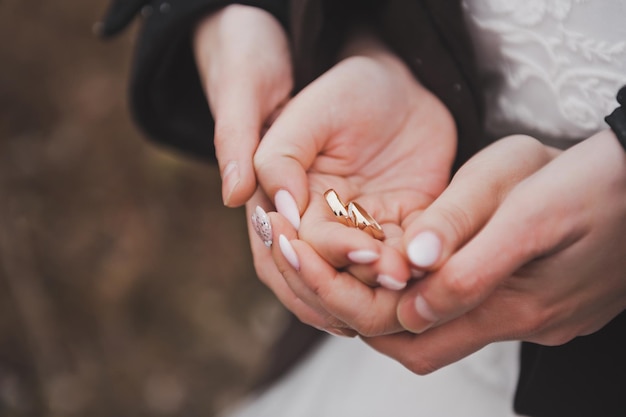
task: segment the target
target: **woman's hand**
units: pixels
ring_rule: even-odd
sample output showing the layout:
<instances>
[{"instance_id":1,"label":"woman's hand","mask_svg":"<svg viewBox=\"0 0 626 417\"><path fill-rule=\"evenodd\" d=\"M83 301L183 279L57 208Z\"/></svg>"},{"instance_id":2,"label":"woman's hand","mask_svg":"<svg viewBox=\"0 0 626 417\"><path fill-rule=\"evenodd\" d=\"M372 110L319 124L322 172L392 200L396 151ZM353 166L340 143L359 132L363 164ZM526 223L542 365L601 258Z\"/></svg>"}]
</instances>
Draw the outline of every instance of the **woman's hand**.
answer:
<instances>
[{"instance_id":1,"label":"woman's hand","mask_svg":"<svg viewBox=\"0 0 626 417\"><path fill-rule=\"evenodd\" d=\"M562 344L577 336L595 332L626 308L626 154L608 129L563 152L529 175L502 176L499 172L480 174L481 167L474 163L459 172L453 183L454 191L446 192L421 216L410 225L407 232L407 252L414 265L433 272L405 292L398 308L398 317L404 327L419 335L406 334L368 340L375 348L397 359L416 372L427 373L459 359L492 342L500 340L523 340L548 345ZM511 152L505 160L513 166L526 159L521 152ZM541 155L533 161L541 166ZM543 159L551 158L550 151Z\"/></svg>"},{"instance_id":2,"label":"woman's hand","mask_svg":"<svg viewBox=\"0 0 626 417\"><path fill-rule=\"evenodd\" d=\"M233 207L244 204L252 195L257 186L252 161L253 156L263 132L289 97L293 86L291 59L286 35L279 22L267 12L259 8L240 5L230 5L211 14L200 22L194 34L194 48L198 69L215 122L215 147L223 183L222 194L225 205Z\"/></svg>"},{"instance_id":3,"label":"woman's hand","mask_svg":"<svg viewBox=\"0 0 626 417\"><path fill-rule=\"evenodd\" d=\"M418 83L402 62L370 38L359 38L346 53L347 57L293 98L276 120L260 144L254 159L258 180L265 194L273 197L275 207L289 222L276 221L283 218L270 213L274 233L272 253L278 270L263 266L271 254L258 242L252 246L257 270L262 279L296 315L309 324L326 329L348 327L368 336L401 330L395 312L399 292L389 291L402 289L411 276L411 270L401 252L402 225L407 215L427 207L447 184L456 147L456 133L452 117L442 103ZM329 188L334 188L345 202L358 201L383 227L387 236L384 242L373 239L362 231L345 226L338 222L324 201L323 194ZM284 280L292 291L289 297L285 297ZM310 308L318 313L317 319L311 321ZM295 300L309 307L300 311ZM380 284L388 288L372 288Z\"/></svg>"}]
</instances>

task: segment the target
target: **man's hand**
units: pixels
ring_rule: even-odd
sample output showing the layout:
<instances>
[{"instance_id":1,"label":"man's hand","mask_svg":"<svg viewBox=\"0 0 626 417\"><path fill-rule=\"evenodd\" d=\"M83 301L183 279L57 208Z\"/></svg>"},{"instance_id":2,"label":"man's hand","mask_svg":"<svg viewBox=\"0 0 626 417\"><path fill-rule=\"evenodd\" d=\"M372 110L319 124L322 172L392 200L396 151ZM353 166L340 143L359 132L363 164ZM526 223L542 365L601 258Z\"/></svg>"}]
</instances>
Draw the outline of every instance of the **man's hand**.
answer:
<instances>
[{"instance_id":1,"label":"man's hand","mask_svg":"<svg viewBox=\"0 0 626 417\"><path fill-rule=\"evenodd\" d=\"M507 140L474 157L479 160L501 148L492 164L471 162L458 173L449 189L421 216L408 227L406 241L408 254L414 265L428 271L429 275L406 291L398 307L398 317L404 327L418 334L405 334L367 340L375 348L395 358L417 373L427 373L464 357L489 343L500 340L522 340L548 345L562 344L577 336L595 332L626 308L626 155L608 129L555 156L555 151L534 149L535 145Z\"/></svg>"},{"instance_id":2,"label":"man's hand","mask_svg":"<svg viewBox=\"0 0 626 417\"><path fill-rule=\"evenodd\" d=\"M253 155L263 133L289 97L293 86L291 61L287 38L279 22L270 14L259 8L240 5L231 5L215 12L205 18L199 23L194 36L194 49L198 68L215 122L215 146L223 183L222 192L225 205L233 207L242 205L252 196L257 186L252 161Z\"/></svg>"}]
</instances>

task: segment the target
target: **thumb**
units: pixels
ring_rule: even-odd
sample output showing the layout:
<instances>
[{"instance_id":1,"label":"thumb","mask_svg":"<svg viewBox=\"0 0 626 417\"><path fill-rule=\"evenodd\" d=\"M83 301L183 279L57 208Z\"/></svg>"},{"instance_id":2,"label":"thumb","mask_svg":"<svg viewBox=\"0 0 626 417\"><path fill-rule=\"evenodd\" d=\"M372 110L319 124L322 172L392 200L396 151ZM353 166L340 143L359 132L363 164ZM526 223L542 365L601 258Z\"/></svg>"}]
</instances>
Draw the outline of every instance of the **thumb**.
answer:
<instances>
[{"instance_id":1,"label":"thumb","mask_svg":"<svg viewBox=\"0 0 626 417\"><path fill-rule=\"evenodd\" d=\"M251 198L256 188L256 181L252 164L252 158L265 125L288 98L292 88L291 67L286 36L281 26L272 15L256 7L231 5L209 15L199 23L194 33L193 41L194 53L199 73L212 114L215 120L215 148L223 183L222 188L223 202L228 206L239 206Z\"/></svg>"},{"instance_id":2,"label":"thumb","mask_svg":"<svg viewBox=\"0 0 626 417\"><path fill-rule=\"evenodd\" d=\"M556 155L553 150L528 137L514 136L499 141L479 153L458 171L450 185L434 203L408 227L405 241L408 258L416 267L435 272L412 288L398 305L397 315L403 327L413 332L420 333L445 319L445 312L450 315L475 301L475 297L483 297L489 290L487 283L482 290L476 282L495 283L500 271L510 267L511 259L502 260L500 270L492 263L488 268L484 268L485 263L472 251L473 256L458 257L455 253L459 254L472 245L486 247L484 230L491 230L489 248L500 247L511 240L501 239L512 233L518 213L511 216L509 211L500 211L503 202L516 186L546 165ZM468 280L458 278L473 273L480 265L489 278ZM505 220L497 224L507 224L504 228L493 224L498 212ZM429 288L428 301L423 294ZM482 234L483 238L480 245L476 241Z\"/></svg>"},{"instance_id":3,"label":"thumb","mask_svg":"<svg viewBox=\"0 0 626 417\"><path fill-rule=\"evenodd\" d=\"M420 270L431 271L439 269L451 255L477 233L486 223L500 204L502 200L514 186L546 164L552 158L552 152L533 138L525 136L511 136L496 142L475 156L460 168L445 191L423 212L412 219L406 228L404 242L407 255L413 266Z\"/></svg>"},{"instance_id":4,"label":"thumb","mask_svg":"<svg viewBox=\"0 0 626 417\"><path fill-rule=\"evenodd\" d=\"M236 207L242 205L252 196L256 189L256 179L253 166L253 156L260 140L261 131L265 120L269 115L267 110L259 107L263 98L255 94L252 88L242 91L242 84L232 89L213 106L213 112L215 119L214 145L222 180L222 196L225 206Z\"/></svg>"}]
</instances>

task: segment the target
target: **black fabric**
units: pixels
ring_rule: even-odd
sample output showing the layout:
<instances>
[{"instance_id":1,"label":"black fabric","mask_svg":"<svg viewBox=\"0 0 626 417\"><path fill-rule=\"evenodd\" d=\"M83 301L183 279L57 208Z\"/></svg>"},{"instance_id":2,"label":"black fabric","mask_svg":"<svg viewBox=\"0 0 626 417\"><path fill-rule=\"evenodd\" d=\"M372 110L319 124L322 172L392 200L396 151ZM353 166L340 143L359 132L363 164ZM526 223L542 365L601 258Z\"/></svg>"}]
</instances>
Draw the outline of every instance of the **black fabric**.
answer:
<instances>
[{"instance_id":1,"label":"black fabric","mask_svg":"<svg viewBox=\"0 0 626 417\"><path fill-rule=\"evenodd\" d=\"M139 11L151 1L149 0L113 0L110 4L108 9L101 23L98 34L104 38L108 38L117 34L127 27L129 23L133 20Z\"/></svg>"},{"instance_id":2,"label":"black fabric","mask_svg":"<svg viewBox=\"0 0 626 417\"><path fill-rule=\"evenodd\" d=\"M561 346L550 347L527 343L522 345L522 365L515 400L515 411L521 414L536 417L626 417L626 312L623 312L602 329L594 334L577 338Z\"/></svg>"},{"instance_id":3,"label":"black fabric","mask_svg":"<svg viewBox=\"0 0 626 417\"><path fill-rule=\"evenodd\" d=\"M150 2L137 42L130 82L130 93L131 111L134 119L151 140L193 158L209 160L214 159L213 133L214 125L201 85L193 57L190 36L196 21L211 11L235 3L259 7L273 14L284 26L288 15L287 0L256 0L240 1L218 0L184 0L169 1L160 0ZM106 28L108 22L128 22L128 8L117 9L120 14L117 18L114 13L115 7L111 7L104 24Z\"/></svg>"},{"instance_id":4,"label":"black fabric","mask_svg":"<svg viewBox=\"0 0 626 417\"><path fill-rule=\"evenodd\" d=\"M459 139L455 169L486 144L483 140L483 102L478 83L469 36L464 25L460 1L423 0L343 1L292 1L290 18L296 81L296 86L300 88L309 83L331 66L350 23L366 21L405 62L420 81L444 102L451 112L457 125Z\"/></svg>"},{"instance_id":5,"label":"black fabric","mask_svg":"<svg viewBox=\"0 0 626 417\"><path fill-rule=\"evenodd\" d=\"M611 128L615 134L618 140L626 152L626 85L619 90L617 97L617 101L621 106L617 108L609 115L604 119Z\"/></svg>"},{"instance_id":6,"label":"black fabric","mask_svg":"<svg viewBox=\"0 0 626 417\"><path fill-rule=\"evenodd\" d=\"M455 169L486 144L483 140L483 102L478 83L469 36L463 23L463 16L460 1L428 0L424 1L390 0L385 2L378 15L379 29L382 37L390 46L407 64L422 84L438 96L451 112L456 122L458 134L458 146L455 164Z\"/></svg>"}]
</instances>

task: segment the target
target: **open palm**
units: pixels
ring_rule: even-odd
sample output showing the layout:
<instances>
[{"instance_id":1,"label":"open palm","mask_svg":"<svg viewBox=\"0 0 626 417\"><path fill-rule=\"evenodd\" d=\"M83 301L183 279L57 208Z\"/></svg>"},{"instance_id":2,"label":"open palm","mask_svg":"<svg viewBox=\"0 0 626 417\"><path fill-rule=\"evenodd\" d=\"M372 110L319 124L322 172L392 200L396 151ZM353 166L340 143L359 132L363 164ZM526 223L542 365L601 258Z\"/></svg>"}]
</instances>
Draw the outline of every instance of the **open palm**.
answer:
<instances>
[{"instance_id":1,"label":"open palm","mask_svg":"<svg viewBox=\"0 0 626 417\"><path fill-rule=\"evenodd\" d=\"M372 288L379 284L399 290L410 277L410 268L401 251L402 226L405 221L428 206L447 185L456 148L456 133L452 117L440 101L419 84L404 65L379 45L370 43L362 46L358 53L343 60L292 99L264 137L255 155L255 168L259 182L266 195L273 196L284 189L293 196L302 215L295 245L302 261L298 272L289 268L279 252L274 251L274 261L297 297L318 311L325 311L358 330L369 334L399 330L395 316L397 293L383 288ZM376 241L358 229L348 228L336 221L324 200L323 193L330 188L335 189L345 202L356 200L383 226L387 237L384 242ZM368 308L372 315L379 313L377 321L357 319L353 315L356 298L359 304L376 302ZM277 233L295 237L297 231L289 229L287 222L281 222ZM376 254L375 258L350 255Z\"/></svg>"}]
</instances>

